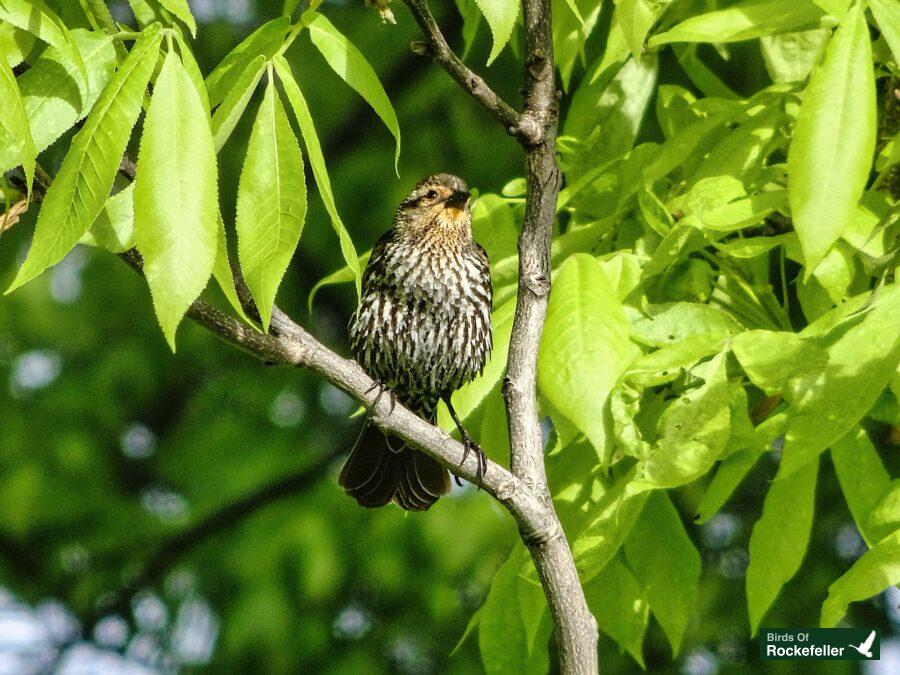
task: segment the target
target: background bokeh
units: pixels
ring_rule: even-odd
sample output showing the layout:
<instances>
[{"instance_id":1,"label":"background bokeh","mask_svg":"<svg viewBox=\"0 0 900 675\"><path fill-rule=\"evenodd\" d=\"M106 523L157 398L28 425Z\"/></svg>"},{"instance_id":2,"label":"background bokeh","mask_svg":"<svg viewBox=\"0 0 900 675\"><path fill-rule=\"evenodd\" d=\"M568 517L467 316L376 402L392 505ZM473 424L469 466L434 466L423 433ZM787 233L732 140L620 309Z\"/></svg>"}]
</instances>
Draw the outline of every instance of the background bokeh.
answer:
<instances>
[{"instance_id":1,"label":"background bokeh","mask_svg":"<svg viewBox=\"0 0 900 675\"><path fill-rule=\"evenodd\" d=\"M80 246L60 265L18 293L0 300L0 673L26 673L56 667L66 672L280 672L417 673L480 671L476 640L468 639L450 656L516 537L513 522L491 499L466 485L425 515L360 509L336 487L336 473L360 426L352 400L307 372L266 367L187 322L179 332L178 354L171 355L156 324L145 283L116 257ZM393 140L368 107L332 73L304 39L288 53L315 117L340 211L361 252L388 227L393 208L421 176L437 171L456 172L481 192L494 192L521 173L519 148L440 71L408 50L419 33L402 5L396 3L397 26L385 26L358 1L329 2L324 11L373 63L398 112L403 138L399 179L393 172ZM691 532L703 554L702 599L679 658L673 662L662 632L652 624L646 642L647 668L697 674L762 668L747 630L743 583L750 527L759 514L760 496L774 473L774 459L761 463L723 513ZM864 551L829 467L823 465L811 554L766 621L767 625L814 626L827 586ZM279 304L334 349L346 354L345 326L355 302L350 287L326 287L309 314L305 302L314 282L340 265L337 244L322 206L314 195L301 245L279 295ZM201 25L195 54L206 72L250 30L281 12L282 0L191 0L193 12ZM883 633L881 673L897 663L900 592L895 590L852 609L854 624L879 626ZM227 221L234 215L235 190L249 131L246 118L220 157L222 207ZM760 55L737 46L730 64L716 62L738 91L754 91L766 77ZM0 285L5 287L32 234L33 213L0 239ZM491 82L508 100L516 100L520 77L514 54L508 49L488 71ZM629 672L638 666L605 637L601 642L601 666L608 672ZM452 3L431 4L455 44L461 28ZM484 64L490 42L484 26L469 59ZM673 63L662 63L660 79L688 85ZM49 154L48 169L54 174L70 136L64 137ZM851 672L850 663L817 663L817 672ZM143 584L132 595L123 585L141 571ZM680 497L685 509L699 497L687 488ZM113 4L120 21L129 17L124 3ZM643 134L652 139L659 133L650 119Z\"/></svg>"}]
</instances>

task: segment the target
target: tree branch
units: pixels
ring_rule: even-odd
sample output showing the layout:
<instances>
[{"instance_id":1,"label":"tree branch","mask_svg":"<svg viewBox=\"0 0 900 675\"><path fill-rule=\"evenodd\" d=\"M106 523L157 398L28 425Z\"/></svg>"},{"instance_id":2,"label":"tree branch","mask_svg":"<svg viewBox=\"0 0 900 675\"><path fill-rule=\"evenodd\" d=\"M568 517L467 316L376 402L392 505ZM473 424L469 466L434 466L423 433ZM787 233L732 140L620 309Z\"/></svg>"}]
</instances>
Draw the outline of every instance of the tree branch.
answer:
<instances>
[{"instance_id":1,"label":"tree branch","mask_svg":"<svg viewBox=\"0 0 900 675\"><path fill-rule=\"evenodd\" d=\"M358 363L340 356L323 345L277 307L273 307L269 334L263 334L201 300L196 300L187 311L189 317L228 343L270 364L305 368L319 375L371 410L370 419L377 427L417 448L470 482L477 482L478 459L470 452L464 463L464 446L441 429L429 423L399 403L393 408L387 396L378 397L374 382ZM507 470L489 459L482 481L484 489L504 505L516 519L521 531L534 541L541 542L553 537L558 528L547 516L546 510L525 485ZM120 256L140 273L142 265L140 255L133 249ZM242 300L248 297L246 287L238 276L238 293ZM248 305L248 311L256 311Z\"/></svg>"},{"instance_id":2,"label":"tree branch","mask_svg":"<svg viewBox=\"0 0 900 675\"><path fill-rule=\"evenodd\" d=\"M558 110L549 0L523 0L525 47L525 108L520 127L530 129L539 142L526 147L525 173L526 181L526 202L524 224L519 240L519 276L516 307L503 389L506 406L511 452L511 470L540 500L556 525L555 535L544 541L527 543L544 588L555 624L562 673L597 673L597 625L587 605L572 554L555 512L545 473L541 427L537 403L536 380L538 351L546 313L550 286L550 253L557 198L561 183L555 147Z\"/></svg>"},{"instance_id":3,"label":"tree branch","mask_svg":"<svg viewBox=\"0 0 900 675\"><path fill-rule=\"evenodd\" d=\"M439 65L473 98L486 110L501 123L509 134L515 136L525 145L532 145L540 141L540 129L530 122L525 122L514 109L501 99L487 84L482 77L476 74L463 63L449 46L425 0L402 0L409 8L426 39L425 43L413 43L413 49L416 53L429 56Z\"/></svg>"}]
</instances>

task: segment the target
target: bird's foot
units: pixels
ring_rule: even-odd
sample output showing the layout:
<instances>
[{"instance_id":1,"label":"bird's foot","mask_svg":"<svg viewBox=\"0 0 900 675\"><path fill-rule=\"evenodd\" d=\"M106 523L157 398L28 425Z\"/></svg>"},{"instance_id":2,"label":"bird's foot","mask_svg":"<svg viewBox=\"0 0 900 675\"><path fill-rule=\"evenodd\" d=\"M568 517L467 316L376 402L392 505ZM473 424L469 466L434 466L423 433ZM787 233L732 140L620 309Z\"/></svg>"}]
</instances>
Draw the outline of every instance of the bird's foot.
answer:
<instances>
[{"instance_id":1,"label":"bird's foot","mask_svg":"<svg viewBox=\"0 0 900 675\"><path fill-rule=\"evenodd\" d=\"M384 383L377 379L373 379L373 384L364 392L366 395L377 390L377 394L370 408L371 412L377 408L382 396L386 393L389 395L390 407L389 415L394 412L397 402L395 393L391 390Z\"/></svg>"},{"instance_id":2,"label":"bird's foot","mask_svg":"<svg viewBox=\"0 0 900 675\"><path fill-rule=\"evenodd\" d=\"M463 457L459 465L460 467L464 464L470 453L474 452L477 461L476 476L476 481L477 489L480 490L483 485L483 480L487 467L487 460L484 452L468 433L462 435L461 441L464 447L464 452ZM462 485L458 476L454 476L457 485Z\"/></svg>"}]
</instances>

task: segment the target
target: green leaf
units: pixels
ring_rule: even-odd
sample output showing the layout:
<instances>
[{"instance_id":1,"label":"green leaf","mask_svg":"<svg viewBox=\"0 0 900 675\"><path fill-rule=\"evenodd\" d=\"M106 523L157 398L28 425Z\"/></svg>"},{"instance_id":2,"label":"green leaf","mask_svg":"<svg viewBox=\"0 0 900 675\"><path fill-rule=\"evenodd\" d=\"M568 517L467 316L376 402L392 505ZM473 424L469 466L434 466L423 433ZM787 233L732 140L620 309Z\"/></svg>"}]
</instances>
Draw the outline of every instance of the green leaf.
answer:
<instances>
[{"instance_id":1,"label":"green leaf","mask_svg":"<svg viewBox=\"0 0 900 675\"><path fill-rule=\"evenodd\" d=\"M72 39L81 53L81 64L73 62L67 52L61 52L54 47L47 48L34 63L18 80L35 147L38 153L47 148L90 111L115 72L116 64L115 51L110 37L79 29L72 32ZM0 173L17 165L17 150L21 144L18 137L11 139L0 131ZM82 65L88 70L88 87L78 73Z\"/></svg>"},{"instance_id":2,"label":"green leaf","mask_svg":"<svg viewBox=\"0 0 900 675\"><path fill-rule=\"evenodd\" d=\"M869 0L869 6L881 32L889 46L893 55L895 62L900 63L900 8L897 3L890 0Z\"/></svg>"},{"instance_id":3,"label":"green leaf","mask_svg":"<svg viewBox=\"0 0 900 675\"><path fill-rule=\"evenodd\" d=\"M714 232L731 232L756 225L775 210L786 206L788 199L787 189L759 193L705 210L696 212L686 217L683 222L698 228L710 230Z\"/></svg>"},{"instance_id":4,"label":"green leaf","mask_svg":"<svg viewBox=\"0 0 900 675\"><path fill-rule=\"evenodd\" d=\"M234 276L228 254L227 236L223 219L219 213L217 248L215 261L212 274L226 299L241 319L250 326L258 330L257 326L246 314L237 294Z\"/></svg>"},{"instance_id":5,"label":"green leaf","mask_svg":"<svg viewBox=\"0 0 900 675\"><path fill-rule=\"evenodd\" d=\"M486 251L489 261L496 262L517 254L517 245L519 230L514 209L507 200L495 194L485 194L479 196L471 208L472 218L472 231L473 237Z\"/></svg>"},{"instance_id":6,"label":"green leaf","mask_svg":"<svg viewBox=\"0 0 900 675\"><path fill-rule=\"evenodd\" d=\"M870 547L889 531L877 534L870 526L870 516L884 495L888 493L891 483L890 478L879 456L866 431L860 427L849 432L831 446L830 455L847 505L861 535Z\"/></svg>"},{"instance_id":7,"label":"green leaf","mask_svg":"<svg viewBox=\"0 0 900 675\"><path fill-rule=\"evenodd\" d=\"M395 171L399 161L401 138L399 126L395 111L374 70L359 50L322 14L316 14L308 23L311 40L334 71L369 104L384 123L396 140L395 161Z\"/></svg>"},{"instance_id":8,"label":"green leaf","mask_svg":"<svg viewBox=\"0 0 900 675\"><path fill-rule=\"evenodd\" d=\"M527 599L523 609L533 611L541 605L534 596L541 593L540 587L525 578L524 569L530 562L527 549L517 544L493 578L490 591L483 605L478 612L479 647L485 672L490 674L525 673L544 673L550 665L547 649L539 649L529 656L529 636L521 620L520 597L524 593ZM543 643L549 638L550 622L546 621L543 626ZM534 635L531 641L535 643Z\"/></svg>"},{"instance_id":9,"label":"green leaf","mask_svg":"<svg viewBox=\"0 0 900 675\"><path fill-rule=\"evenodd\" d=\"M722 508L747 474L751 470L763 453L770 449L775 438L783 434L786 423L786 415L781 413L766 420L755 428L753 439L747 448L735 452L726 457L720 464L714 477L706 489L699 505L696 521L699 524L705 523Z\"/></svg>"},{"instance_id":10,"label":"green leaf","mask_svg":"<svg viewBox=\"0 0 900 675\"><path fill-rule=\"evenodd\" d=\"M319 280L310 292L307 302L308 311L312 312L313 303L318 292L323 288L327 286L353 282L355 281L357 277L349 266L346 265ZM371 255L371 249L360 255L358 259L358 266L364 269Z\"/></svg>"},{"instance_id":11,"label":"green leaf","mask_svg":"<svg viewBox=\"0 0 900 675\"><path fill-rule=\"evenodd\" d=\"M632 326L636 339L649 346L662 347L700 336L712 340L723 340L741 332L742 328L729 314L712 306L695 303L678 302L647 306L647 315L636 320Z\"/></svg>"},{"instance_id":12,"label":"green leaf","mask_svg":"<svg viewBox=\"0 0 900 675\"><path fill-rule=\"evenodd\" d=\"M272 58L284 42L285 37L291 26L291 19L286 16L281 16L262 25L229 52L209 75L206 80L211 106L215 107L221 104L245 71L248 64L260 55L267 59Z\"/></svg>"},{"instance_id":13,"label":"green leaf","mask_svg":"<svg viewBox=\"0 0 900 675\"><path fill-rule=\"evenodd\" d=\"M0 19L20 29L28 32L41 40L63 52L71 49L71 45L65 24L54 12L41 1L25 0L0 0Z\"/></svg>"},{"instance_id":14,"label":"green leaf","mask_svg":"<svg viewBox=\"0 0 900 675\"><path fill-rule=\"evenodd\" d=\"M672 401L660 417L656 425L659 435L658 442L641 464L640 482L635 489L646 489L650 487L673 487L691 482L709 471L725 447L730 431L729 397L724 354L721 353L691 371L693 375L703 380L703 385L689 389Z\"/></svg>"},{"instance_id":15,"label":"green leaf","mask_svg":"<svg viewBox=\"0 0 900 675\"><path fill-rule=\"evenodd\" d=\"M603 4L600 0L551 0L551 17L554 58L559 71L560 81L564 90L568 90L575 65L584 60L585 53L584 44L597 26ZM578 9L578 16L573 12L572 6ZM624 47L623 60L628 48Z\"/></svg>"},{"instance_id":16,"label":"green leaf","mask_svg":"<svg viewBox=\"0 0 900 675\"><path fill-rule=\"evenodd\" d=\"M177 56L170 51L157 80L145 123L138 160L135 187L135 242L144 259L144 273L150 288L157 317L170 347L175 351L175 336L178 325L192 302L200 295L211 275L216 257L219 236L216 158L208 115L194 85Z\"/></svg>"},{"instance_id":17,"label":"green leaf","mask_svg":"<svg viewBox=\"0 0 900 675\"><path fill-rule=\"evenodd\" d=\"M461 57L464 61L467 58L472 47L482 18L482 15L477 7L474 0L455 0L455 4L463 22L462 30L463 48Z\"/></svg>"},{"instance_id":18,"label":"green leaf","mask_svg":"<svg viewBox=\"0 0 900 675\"><path fill-rule=\"evenodd\" d=\"M794 224L804 253L807 279L837 239L854 213L869 176L876 139L876 101L870 40L864 16L858 5L854 5L828 45L823 65L813 75L804 96L788 155L790 201Z\"/></svg>"},{"instance_id":19,"label":"green leaf","mask_svg":"<svg viewBox=\"0 0 900 675\"><path fill-rule=\"evenodd\" d=\"M635 492L631 486L635 473L633 469L618 479L612 487L607 490L591 509L590 515L592 520L572 544L572 550L582 584L586 584L604 569L627 538L639 516L650 493L646 492Z\"/></svg>"},{"instance_id":20,"label":"green leaf","mask_svg":"<svg viewBox=\"0 0 900 675\"><path fill-rule=\"evenodd\" d=\"M827 364L828 355L825 351L794 333L759 330L751 330L738 335L731 341L734 353L751 382L769 395L780 394L791 378L810 370L820 371Z\"/></svg>"},{"instance_id":21,"label":"green leaf","mask_svg":"<svg viewBox=\"0 0 900 675\"><path fill-rule=\"evenodd\" d=\"M647 107L655 89L658 66L655 54L641 60L629 59L610 83L600 82L593 84L585 80L575 92L565 121L564 133L582 140L577 152L578 168L580 173L622 155L632 149L640 128ZM566 172L571 181L574 176L573 171L570 167Z\"/></svg>"},{"instance_id":22,"label":"green leaf","mask_svg":"<svg viewBox=\"0 0 900 675\"><path fill-rule=\"evenodd\" d=\"M194 85L207 113L210 109L210 103L207 88L201 70L187 41L183 36L180 27L174 30L175 39L178 46L178 51L185 69Z\"/></svg>"},{"instance_id":23,"label":"green leaf","mask_svg":"<svg viewBox=\"0 0 900 675\"><path fill-rule=\"evenodd\" d=\"M787 128L792 120L783 110L783 103L779 100L760 109L750 109L745 116L739 118L739 125L728 133L711 147L708 155L700 162L688 181L696 183L704 179L719 176L730 176L749 184L754 182L763 169L767 158L784 143L782 131ZM758 195L777 194L776 190ZM775 208L780 207L780 203L776 203Z\"/></svg>"},{"instance_id":24,"label":"green leaf","mask_svg":"<svg viewBox=\"0 0 900 675\"><path fill-rule=\"evenodd\" d=\"M857 560L849 570L829 587L828 595L822 607L820 623L821 627L833 627L843 618L850 603L868 598L900 582L900 529L881 541Z\"/></svg>"},{"instance_id":25,"label":"green leaf","mask_svg":"<svg viewBox=\"0 0 900 675\"><path fill-rule=\"evenodd\" d=\"M35 235L27 257L7 293L23 285L63 258L89 228L107 200L124 152L141 108L144 92L156 63L156 56L161 40L158 23L147 28L134 45L129 55L104 90L72 144L54 181L47 193L35 227Z\"/></svg>"},{"instance_id":26,"label":"green leaf","mask_svg":"<svg viewBox=\"0 0 900 675\"><path fill-rule=\"evenodd\" d=\"M32 34L18 28L8 23L0 23L0 57L5 59L10 68L14 68L23 62L33 49L35 42L35 38Z\"/></svg>"},{"instance_id":27,"label":"green leaf","mask_svg":"<svg viewBox=\"0 0 900 675\"><path fill-rule=\"evenodd\" d=\"M12 69L7 64L6 59L0 59L0 99L3 103L0 107L0 132L8 139L14 139L18 140L17 157L17 163L22 166L26 177L26 185L30 195L35 175L37 153L19 87Z\"/></svg>"},{"instance_id":28,"label":"green leaf","mask_svg":"<svg viewBox=\"0 0 900 675\"><path fill-rule=\"evenodd\" d=\"M885 491L872 510L866 524L866 528L872 537L873 541L877 541L900 529L900 479L895 479Z\"/></svg>"},{"instance_id":29,"label":"green leaf","mask_svg":"<svg viewBox=\"0 0 900 675\"><path fill-rule=\"evenodd\" d=\"M585 582L584 592L590 609L597 621L599 629L614 640L622 647L643 667L642 643L649 616L649 607L645 591L635 575L617 559L613 559L591 582Z\"/></svg>"},{"instance_id":30,"label":"green leaf","mask_svg":"<svg viewBox=\"0 0 900 675\"><path fill-rule=\"evenodd\" d=\"M830 31L823 29L812 30L762 37L760 45L767 69L773 82L782 83L799 82L806 79L819 59L830 36Z\"/></svg>"},{"instance_id":31,"label":"green leaf","mask_svg":"<svg viewBox=\"0 0 900 675\"><path fill-rule=\"evenodd\" d=\"M829 362L823 369L810 371L794 379L784 394L791 405L791 418L783 451L781 474L789 475L812 460L851 429L874 404L878 396L887 385L900 360L900 342L895 338L900 332L900 285L894 284L882 288L873 304L863 315L848 319L846 325L838 325L823 339L829 355ZM803 334L815 329L818 324L811 324Z\"/></svg>"},{"instance_id":32,"label":"green leaf","mask_svg":"<svg viewBox=\"0 0 900 675\"><path fill-rule=\"evenodd\" d=\"M330 217L334 229L339 239L342 255L352 273L358 299L361 295L361 263L351 238L337 210L326 165L312 116L300 89L286 60L282 56L274 60L275 68L287 96L302 135L309 159L313 175L319 190L320 196ZM311 292L309 301L311 305L313 295Z\"/></svg>"},{"instance_id":33,"label":"green leaf","mask_svg":"<svg viewBox=\"0 0 900 675\"><path fill-rule=\"evenodd\" d=\"M701 359L719 352L722 348L725 338L716 334L702 335L693 336L670 345L666 345L639 358L625 374L628 381L643 387L655 386L676 380L684 370L693 366Z\"/></svg>"},{"instance_id":34,"label":"green leaf","mask_svg":"<svg viewBox=\"0 0 900 675\"><path fill-rule=\"evenodd\" d=\"M238 254L245 280L257 304L264 332L268 330L273 305L278 288L299 242L305 219L307 206L303 158L272 77L269 82L253 128L241 176L237 204Z\"/></svg>"},{"instance_id":35,"label":"green leaf","mask_svg":"<svg viewBox=\"0 0 900 675\"><path fill-rule=\"evenodd\" d=\"M212 126L216 151L218 154L226 143L244 112L264 72L266 60L264 56L260 55L246 63L234 85L227 94L225 98L212 117Z\"/></svg>"},{"instance_id":36,"label":"green leaf","mask_svg":"<svg viewBox=\"0 0 900 675\"><path fill-rule=\"evenodd\" d=\"M607 451L604 409L609 394L619 377L639 352L629 340L629 326L613 288L596 259L586 254L578 254L567 259L556 275L541 343L538 364L538 384L542 393L556 409L579 428L589 439L600 457Z\"/></svg>"},{"instance_id":37,"label":"green leaf","mask_svg":"<svg viewBox=\"0 0 900 675\"><path fill-rule=\"evenodd\" d=\"M846 13L851 0L813 0L813 2L824 10L824 11L837 18L842 18Z\"/></svg>"},{"instance_id":38,"label":"green leaf","mask_svg":"<svg viewBox=\"0 0 900 675\"><path fill-rule=\"evenodd\" d=\"M488 66L496 59L510 38L518 16L520 4L518 0L475 0L486 19L493 37L493 45L487 62Z\"/></svg>"},{"instance_id":39,"label":"green leaf","mask_svg":"<svg viewBox=\"0 0 900 675\"><path fill-rule=\"evenodd\" d=\"M132 184L109 198L88 232L81 238L80 243L99 246L113 253L121 253L133 247L134 243L134 185Z\"/></svg>"},{"instance_id":40,"label":"green leaf","mask_svg":"<svg viewBox=\"0 0 900 675\"><path fill-rule=\"evenodd\" d=\"M670 4L670 0L616 0L616 14L618 18L618 22L635 59L640 59L643 49L645 39L651 28Z\"/></svg>"},{"instance_id":41,"label":"green leaf","mask_svg":"<svg viewBox=\"0 0 900 675\"><path fill-rule=\"evenodd\" d=\"M779 0L743 0L723 9L690 17L667 31L651 38L649 42L650 47L676 42L730 42L747 40L763 36L796 31L816 27L823 13L811 0L799 0L789 3Z\"/></svg>"},{"instance_id":42,"label":"green leaf","mask_svg":"<svg viewBox=\"0 0 900 675\"><path fill-rule=\"evenodd\" d=\"M762 516L754 525L749 545L749 563L746 586L751 633L755 635L763 617L776 598L783 585L794 576L799 568L808 546L815 504L815 491L818 469L818 462L810 462L801 471L795 472L789 477L773 482L765 499Z\"/></svg>"},{"instance_id":43,"label":"green leaf","mask_svg":"<svg viewBox=\"0 0 900 675\"><path fill-rule=\"evenodd\" d=\"M677 656L691 616L701 571L700 556L687 534L678 512L665 492L658 491L651 494L625 544L626 557L636 579L645 592L652 612L662 627L671 645L673 656Z\"/></svg>"},{"instance_id":44,"label":"green leaf","mask_svg":"<svg viewBox=\"0 0 900 675\"><path fill-rule=\"evenodd\" d=\"M159 4L174 15L178 19L184 23L189 29L193 37L196 37L197 29L196 23L189 6L187 0L158 0Z\"/></svg>"},{"instance_id":45,"label":"green leaf","mask_svg":"<svg viewBox=\"0 0 900 675\"><path fill-rule=\"evenodd\" d=\"M756 258L780 246L787 246L796 241L795 233L790 232L781 235L744 238L733 239L725 243L713 242L714 246L721 252L728 256L738 259L751 259Z\"/></svg>"},{"instance_id":46,"label":"green leaf","mask_svg":"<svg viewBox=\"0 0 900 675\"><path fill-rule=\"evenodd\" d=\"M64 22L40 0L0 0L0 21L5 21L22 30L27 31L69 57L70 60L77 64L82 81L87 81L87 72L78 51Z\"/></svg>"}]
</instances>

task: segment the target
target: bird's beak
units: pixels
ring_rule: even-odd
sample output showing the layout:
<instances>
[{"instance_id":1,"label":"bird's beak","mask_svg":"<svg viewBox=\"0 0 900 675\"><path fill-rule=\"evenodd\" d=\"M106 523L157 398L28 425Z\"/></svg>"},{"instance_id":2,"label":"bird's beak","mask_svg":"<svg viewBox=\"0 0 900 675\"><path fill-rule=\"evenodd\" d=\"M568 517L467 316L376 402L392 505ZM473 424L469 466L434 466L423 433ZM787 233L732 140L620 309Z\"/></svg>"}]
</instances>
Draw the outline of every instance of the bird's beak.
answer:
<instances>
[{"instance_id":1,"label":"bird's beak","mask_svg":"<svg viewBox=\"0 0 900 675\"><path fill-rule=\"evenodd\" d=\"M471 194L467 191L454 190L452 194L445 200L445 205L447 208L464 209L468 203Z\"/></svg>"}]
</instances>

